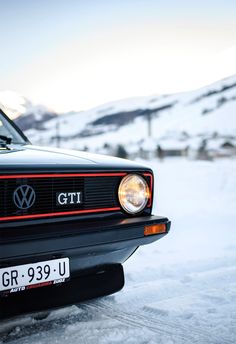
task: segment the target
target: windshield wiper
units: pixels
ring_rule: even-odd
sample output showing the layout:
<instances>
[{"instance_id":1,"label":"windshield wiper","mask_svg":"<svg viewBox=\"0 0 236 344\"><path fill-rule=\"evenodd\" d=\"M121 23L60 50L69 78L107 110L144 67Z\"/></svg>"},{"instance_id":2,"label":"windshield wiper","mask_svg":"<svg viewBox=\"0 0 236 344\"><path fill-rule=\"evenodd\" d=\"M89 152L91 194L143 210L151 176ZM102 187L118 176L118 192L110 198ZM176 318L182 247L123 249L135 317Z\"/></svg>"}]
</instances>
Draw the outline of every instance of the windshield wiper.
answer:
<instances>
[{"instance_id":1,"label":"windshield wiper","mask_svg":"<svg viewBox=\"0 0 236 344\"><path fill-rule=\"evenodd\" d=\"M7 136L1 135L0 136L0 140L4 142L3 143L7 144L11 144L12 140L12 138Z\"/></svg>"}]
</instances>

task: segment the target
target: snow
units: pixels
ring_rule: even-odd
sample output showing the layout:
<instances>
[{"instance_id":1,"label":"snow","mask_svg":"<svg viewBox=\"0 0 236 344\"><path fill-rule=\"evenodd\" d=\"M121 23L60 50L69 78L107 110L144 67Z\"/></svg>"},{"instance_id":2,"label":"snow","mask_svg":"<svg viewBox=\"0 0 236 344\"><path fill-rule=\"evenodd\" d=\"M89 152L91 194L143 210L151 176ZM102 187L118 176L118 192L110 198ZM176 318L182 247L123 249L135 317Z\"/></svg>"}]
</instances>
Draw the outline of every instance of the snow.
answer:
<instances>
[{"instance_id":1,"label":"snow","mask_svg":"<svg viewBox=\"0 0 236 344\"><path fill-rule=\"evenodd\" d=\"M54 111L43 105L35 104L34 104L29 100L25 97L13 91L0 91L0 109L2 109L12 120L16 117L26 117L33 114L34 118L34 121L38 121L42 120L45 113L54 113Z\"/></svg>"},{"instance_id":2,"label":"snow","mask_svg":"<svg viewBox=\"0 0 236 344\"><path fill-rule=\"evenodd\" d=\"M25 133L34 144L56 145L55 137L58 133L59 128L62 146L67 148L82 149L85 147L94 152L102 152L104 144L110 144L117 145L122 143L128 147L131 146L134 154L136 144L136 152L142 147L149 147L152 151L156 149L157 145L162 146L162 143L170 147L174 144L184 146L181 142L181 137L185 132L186 136L184 145L191 147L193 149L198 149L201 142L204 138L213 139L216 135L221 136L236 137L236 75L231 77L194 91L164 96L151 96L126 99L106 104L83 112L71 113L62 115L50 120L45 123L45 130L37 130L33 128ZM95 125L93 122L105 116L111 116L118 115L123 112L158 109L173 104L173 106L152 114L152 138L148 140L148 126L147 119L140 116L122 126L111 124ZM200 143L196 146L197 140ZM170 141L168 144L167 137Z\"/></svg>"},{"instance_id":3,"label":"snow","mask_svg":"<svg viewBox=\"0 0 236 344\"><path fill-rule=\"evenodd\" d=\"M122 291L113 295L51 312L46 319L38 320L28 315L4 321L0 324L0 343L19 344L39 344L58 343L64 344L87 343L91 344L122 343L149 344L212 343L217 344L236 343L236 177L236 159L228 159L213 161L192 161L178 158L158 162L153 160L150 164L156 175L154 213L168 216L172 221L172 230L166 237L155 243L142 247L125 263L126 285Z\"/></svg>"},{"instance_id":4,"label":"snow","mask_svg":"<svg viewBox=\"0 0 236 344\"><path fill-rule=\"evenodd\" d=\"M186 141L181 141L174 139L168 139L164 140L163 138L160 143L161 148L165 150L183 150L187 148L188 146L188 141L186 144Z\"/></svg>"},{"instance_id":5,"label":"snow","mask_svg":"<svg viewBox=\"0 0 236 344\"><path fill-rule=\"evenodd\" d=\"M20 114L24 113L26 108L29 104L29 101L24 97L15 92L11 91L1 91L0 94L0 108L2 108L7 114L12 116L13 117L17 116Z\"/></svg>"}]
</instances>

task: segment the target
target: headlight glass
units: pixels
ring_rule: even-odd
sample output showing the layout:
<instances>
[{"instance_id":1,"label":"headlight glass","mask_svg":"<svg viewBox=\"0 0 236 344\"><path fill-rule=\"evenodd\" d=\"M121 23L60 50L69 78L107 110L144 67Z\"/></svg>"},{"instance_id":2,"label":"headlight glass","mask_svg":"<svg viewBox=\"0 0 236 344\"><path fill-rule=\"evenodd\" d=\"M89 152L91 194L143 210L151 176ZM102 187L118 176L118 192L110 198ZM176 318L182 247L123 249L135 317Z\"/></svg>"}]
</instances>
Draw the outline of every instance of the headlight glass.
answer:
<instances>
[{"instance_id":1,"label":"headlight glass","mask_svg":"<svg viewBox=\"0 0 236 344\"><path fill-rule=\"evenodd\" d=\"M124 177L121 182L119 188L118 193L119 201L123 209L128 213L133 214L141 212L145 207L150 197L150 191L147 183L144 178L135 174L131 174Z\"/></svg>"}]
</instances>

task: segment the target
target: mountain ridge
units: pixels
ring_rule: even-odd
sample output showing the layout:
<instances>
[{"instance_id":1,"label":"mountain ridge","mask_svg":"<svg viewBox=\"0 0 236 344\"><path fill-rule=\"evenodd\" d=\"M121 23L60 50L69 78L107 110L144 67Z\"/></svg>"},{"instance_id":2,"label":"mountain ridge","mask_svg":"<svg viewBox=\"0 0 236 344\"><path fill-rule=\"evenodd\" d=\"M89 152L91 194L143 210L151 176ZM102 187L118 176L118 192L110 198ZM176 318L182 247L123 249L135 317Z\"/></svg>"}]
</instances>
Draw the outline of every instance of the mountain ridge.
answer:
<instances>
[{"instance_id":1,"label":"mountain ridge","mask_svg":"<svg viewBox=\"0 0 236 344\"><path fill-rule=\"evenodd\" d=\"M69 148L82 149L87 149L98 152L104 152L104 147L122 144L126 146L129 151L134 146L138 149L146 146L152 149L158 145L172 141L177 145L184 141L189 146L200 146L203 140L220 139L235 140L236 136L236 75L229 77L194 91L165 95L153 95L144 97L130 98L104 104L87 111L80 112L66 113L59 116L47 109L37 122L37 117L31 104L31 117L25 115L30 113L29 109L21 116L16 119L16 123L21 126L23 122L26 133L33 143L51 145L62 145ZM23 118L27 119L27 128Z\"/></svg>"}]
</instances>

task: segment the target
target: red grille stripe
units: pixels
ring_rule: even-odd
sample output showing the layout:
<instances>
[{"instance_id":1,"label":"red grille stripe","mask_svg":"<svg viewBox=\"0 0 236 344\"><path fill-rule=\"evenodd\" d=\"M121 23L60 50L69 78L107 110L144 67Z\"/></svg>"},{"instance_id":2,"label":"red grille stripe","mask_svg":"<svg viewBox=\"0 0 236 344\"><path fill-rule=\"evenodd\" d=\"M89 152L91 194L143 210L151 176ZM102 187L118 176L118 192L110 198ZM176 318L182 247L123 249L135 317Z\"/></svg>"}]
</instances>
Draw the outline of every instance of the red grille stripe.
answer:
<instances>
[{"instance_id":1,"label":"red grille stripe","mask_svg":"<svg viewBox=\"0 0 236 344\"><path fill-rule=\"evenodd\" d=\"M113 208L106 208L87 210L70 211L64 212L51 213L41 214L29 215L15 216L5 217L1 217L0 220L16 220L37 218L46 217L51 217L68 215L72 215L90 213L105 212L112 211L116 211L120 210L120 207L117 207Z\"/></svg>"},{"instance_id":2,"label":"red grille stripe","mask_svg":"<svg viewBox=\"0 0 236 344\"><path fill-rule=\"evenodd\" d=\"M94 177L113 176L124 176L128 174L126 173L83 173L68 173L64 174L31 174L11 175L2 175L1 174L0 179L9 179L28 178L45 178L64 177Z\"/></svg>"}]
</instances>

